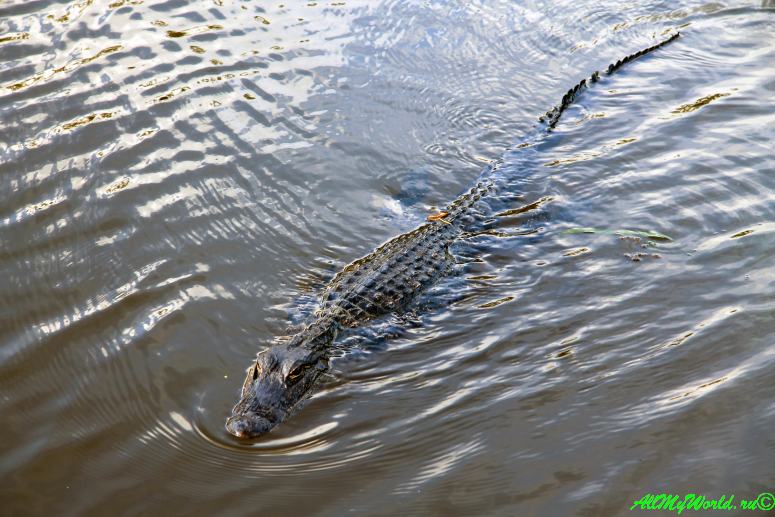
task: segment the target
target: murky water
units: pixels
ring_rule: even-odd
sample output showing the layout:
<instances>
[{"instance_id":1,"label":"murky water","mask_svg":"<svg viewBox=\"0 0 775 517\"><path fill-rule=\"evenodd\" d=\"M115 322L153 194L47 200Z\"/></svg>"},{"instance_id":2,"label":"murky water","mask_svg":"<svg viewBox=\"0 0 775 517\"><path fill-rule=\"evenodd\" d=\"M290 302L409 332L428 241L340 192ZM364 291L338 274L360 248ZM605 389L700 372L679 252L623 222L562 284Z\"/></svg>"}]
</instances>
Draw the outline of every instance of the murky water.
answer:
<instances>
[{"instance_id":1,"label":"murky water","mask_svg":"<svg viewBox=\"0 0 775 517\"><path fill-rule=\"evenodd\" d=\"M294 514L629 515L632 502L647 492L733 494L742 499L775 489L774 331L775 169L775 3L575 2L305 2L108 0L40 1L13 0L0 3L0 494L3 515L267 515ZM485 164L502 156L568 88L593 71L680 28L683 37L587 92L527 165L506 154L522 189L512 208L540 201L533 209L500 212L489 235L475 239L477 259L431 294L411 322L391 321L394 338L366 341L335 362L332 376L300 412L264 440L243 444L222 427L252 356L307 312L316 292L339 268L414 224L470 186Z\"/></svg>"}]
</instances>

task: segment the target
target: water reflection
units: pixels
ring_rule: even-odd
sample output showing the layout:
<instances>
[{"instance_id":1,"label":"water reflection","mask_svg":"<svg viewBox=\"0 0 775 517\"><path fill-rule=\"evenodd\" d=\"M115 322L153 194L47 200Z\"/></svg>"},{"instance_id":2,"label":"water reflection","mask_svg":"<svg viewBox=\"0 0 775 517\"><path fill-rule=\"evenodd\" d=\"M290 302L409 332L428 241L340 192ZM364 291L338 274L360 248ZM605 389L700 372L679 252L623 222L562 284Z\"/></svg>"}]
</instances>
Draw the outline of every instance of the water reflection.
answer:
<instances>
[{"instance_id":1,"label":"water reflection","mask_svg":"<svg viewBox=\"0 0 775 517\"><path fill-rule=\"evenodd\" d=\"M0 6L0 404L7 452L0 458L4 510L10 514L138 512L307 513L618 514L633 497L665 488L751 496L772 479L766 440L773 423L768 375L772 368L773 114L766 101L773 92L772 3L599 4L342 2L266 3L224 0L194 3L121 0L111 2L7 3ZM263 441L238 443L222 430L247 360L307 315L321 286L341 267L414 224L470 186L484 165L500 158L518 190L493 201L488 227L455 250L466 264L424 298L416 314L355 337L353 350L334 362L334 373L300 411ZM544 143L520 147L538 116L581 78L678 27L684 34L670 49L633 64L588 92Z\"/></svg>"}]
</instances>

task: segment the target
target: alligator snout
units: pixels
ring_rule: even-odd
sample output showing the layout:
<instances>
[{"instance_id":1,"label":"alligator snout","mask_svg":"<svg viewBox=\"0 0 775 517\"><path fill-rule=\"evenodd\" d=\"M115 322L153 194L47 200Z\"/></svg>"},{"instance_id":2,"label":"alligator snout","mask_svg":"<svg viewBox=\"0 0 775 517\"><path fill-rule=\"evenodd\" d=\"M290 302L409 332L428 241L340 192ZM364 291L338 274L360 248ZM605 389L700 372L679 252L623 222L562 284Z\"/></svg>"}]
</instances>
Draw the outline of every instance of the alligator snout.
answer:
<instances>
[{"instance_id":1,"label":"alligator snout","mask_svg":"<svg viewBox=\"0 0 775 517\"><path fill-rule=\"evenodd\" d=\"M226 423L226 428L228 432L236 437L244 439L249 438L254 438L264 434L271 430L276 424L276 423L254 413L247 413L231 416Z\"/></svg>"}]
</instances>

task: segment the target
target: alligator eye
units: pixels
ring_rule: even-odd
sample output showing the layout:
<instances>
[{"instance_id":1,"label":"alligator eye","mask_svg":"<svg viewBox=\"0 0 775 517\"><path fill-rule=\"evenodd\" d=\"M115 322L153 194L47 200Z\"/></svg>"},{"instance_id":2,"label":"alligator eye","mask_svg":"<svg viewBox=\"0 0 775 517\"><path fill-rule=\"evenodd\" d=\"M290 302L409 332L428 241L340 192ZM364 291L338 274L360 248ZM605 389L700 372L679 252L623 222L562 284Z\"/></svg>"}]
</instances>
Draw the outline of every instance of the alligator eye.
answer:
<instances>
[{"instance_id":1,"label":"alligator eye","mask_svg":"<svg viewBox=\"0 0 775 517\"><path fill-rule=\"evenodd\" d=\"M247 369L247 373L242 389L242 396L245 397L249 392L251 386L256 379L257 379L260 372L260 368L257 362L256 362Z\"/></svg>"},{"instance_id":2,"label":"alligator eye","mask_svg":"<svg viewBox=\"0 0 775 517\"><path fill-rule=\"evenodd\" d=\"M308 364L302 364L297 366L290 371L287 377L287 381L294 382L298 380L304 373L309 366Z\"/></svg>"}]
</instances>

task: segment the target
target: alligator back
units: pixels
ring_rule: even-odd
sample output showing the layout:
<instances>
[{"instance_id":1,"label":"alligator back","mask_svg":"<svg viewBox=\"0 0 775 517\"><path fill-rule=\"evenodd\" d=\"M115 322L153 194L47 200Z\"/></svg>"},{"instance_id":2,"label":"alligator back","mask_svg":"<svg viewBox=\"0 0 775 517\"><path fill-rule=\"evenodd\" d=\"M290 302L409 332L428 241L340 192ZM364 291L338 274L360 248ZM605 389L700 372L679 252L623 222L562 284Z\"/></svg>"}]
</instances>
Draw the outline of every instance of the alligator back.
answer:
<instances>
[{"instance_id":1,"label":"alligator back","mask_svg":"<svg viewBox=\"0 0 775 517\"><path fill-rule=\"evenodd\" d=\"M330 318L345 327L354 327L384 314L401 310L425 287L449 271L454 261L449 252L449 246L476 217L475 205L489 190L489 183L480 183L453 202L442 212L443 216L389 240L369 254L351 263L335 276L323 292L316 318Z\"/></svg>"},{"instance_id":2,"label":"alligator back","mask_svg":"<svg viewBox=\"0 0 775 517\"><path fill-rule=\"evenodd\" d=\"M398 310L407 304L422 287L430 283L448 270L451 264L448 247L459 232L457 228L439 221L422 225L387 242L368 255L353 262L343 269L329 284L322 295L320 308L315 315L319 318L328 316L344 327L354 327L384 314Z\"/></svg>"}]
</instances>

